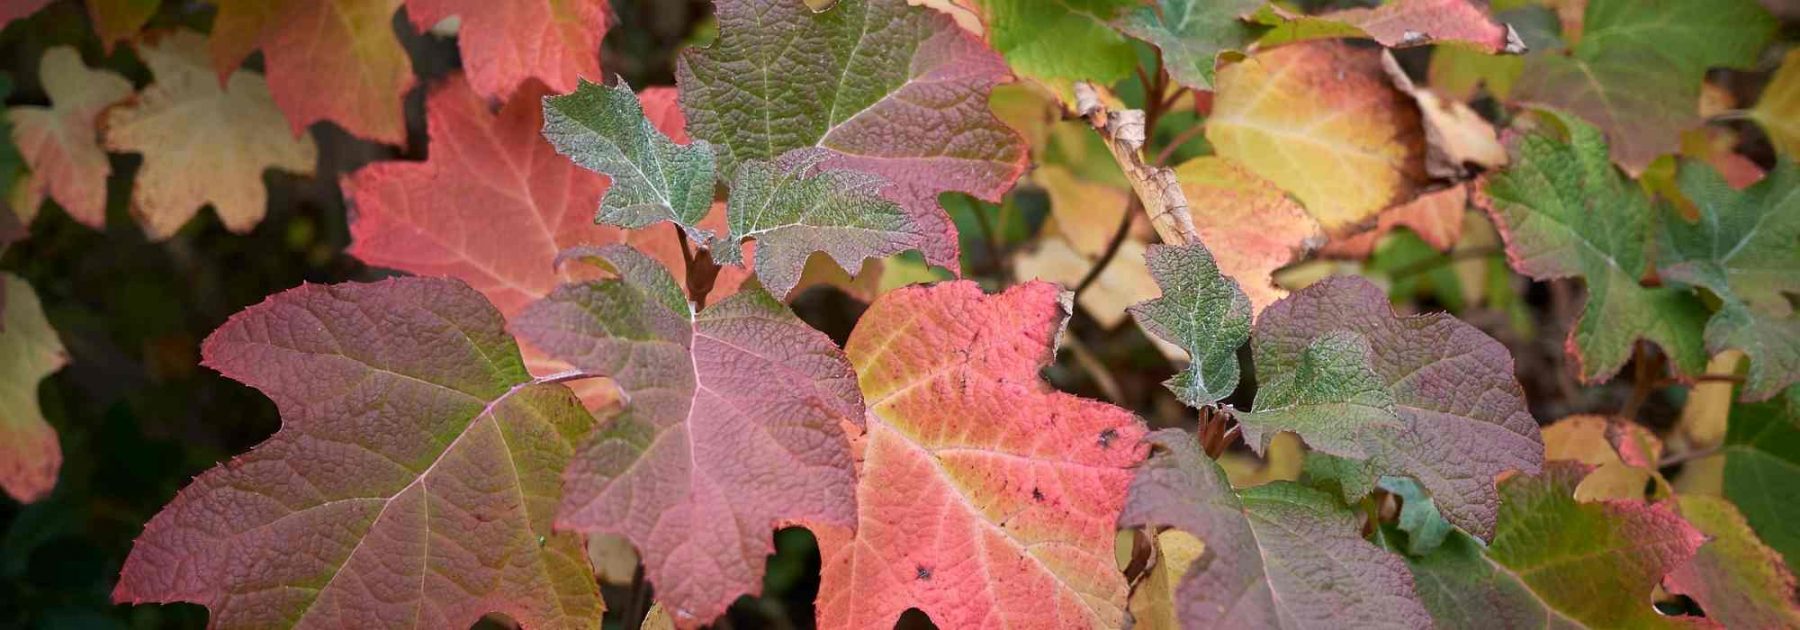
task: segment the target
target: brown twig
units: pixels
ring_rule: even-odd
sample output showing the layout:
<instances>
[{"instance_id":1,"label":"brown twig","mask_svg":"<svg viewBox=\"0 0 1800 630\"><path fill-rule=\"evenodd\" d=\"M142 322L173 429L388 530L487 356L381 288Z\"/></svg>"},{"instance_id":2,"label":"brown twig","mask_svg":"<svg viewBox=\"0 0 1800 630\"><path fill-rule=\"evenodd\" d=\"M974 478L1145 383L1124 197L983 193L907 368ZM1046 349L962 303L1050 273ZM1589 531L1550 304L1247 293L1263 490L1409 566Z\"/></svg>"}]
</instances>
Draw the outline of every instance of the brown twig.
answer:
<instances>
[{"instance_id":1,"label":"brown twig","mask_svg":"<svg viewBox=\"0 0 1800 630\"><path fill-rule=\"evenodd\" d=\"M1140 203L1137 198L1133 196L1122 214L1120 223L1115 230L1103 254L1094 264L1072 291L1077 298L1094 283L1115 257L1127 235L1134 216Z\"/></svg>"},{"instance_id":2,"label":"brown twig","mask_svg":"<svg viewBox=\"0 0 1800 630\"><path fill-rule=\"evenodd\" d=\"M1642 406L1656 387L1657 375L1661 367L1661 355L1647 350L1647 345L1641 340L1633 345L1633 389L1629 398L1618 414L1623 417L1635 419Z\"/></svg>"},{"instance_id":3,"label":"brown twig","mask_svg":"<svg viewBox=\"0 0 1800 630\"><path fill-rule=\"evenodd\" d=\"M685 264L685 283L690 298L693 302L696 311L705 308L707 296L714 287L720 266L713 261L709 250L702 247L697 248L690 244L685 231L678 226L675 231L682 250Z\"/></svg>"}]
</instances>

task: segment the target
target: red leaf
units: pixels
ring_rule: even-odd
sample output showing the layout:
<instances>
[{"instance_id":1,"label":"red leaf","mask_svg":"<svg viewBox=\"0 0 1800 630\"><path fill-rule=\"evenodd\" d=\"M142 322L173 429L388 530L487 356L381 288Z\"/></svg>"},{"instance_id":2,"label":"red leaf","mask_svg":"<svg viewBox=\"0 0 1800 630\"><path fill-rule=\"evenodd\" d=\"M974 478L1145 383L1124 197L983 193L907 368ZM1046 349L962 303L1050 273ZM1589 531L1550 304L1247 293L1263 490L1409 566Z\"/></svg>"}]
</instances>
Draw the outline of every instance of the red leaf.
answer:
<instances>
[{"instance_id":1,"label":"red leaf","mask_svg":"<svg viewBox=\"0 0 1800 630\"><path fill-rule=\"evenodd\" d=\"M573 442L594 424L565 387L531 381L498 312L473 290L454 279L399 278L372 284L302 285L230 317L203 345L204 364L267 394L281 411L284 427L258 447L199 476L148 524L127 559L112 599L118 602L196 602L211 609L213 627L468 627L490 612L502 612L527 627L597 627L602 606L578 536L551 532L552 507L560 498L558 477L573 453Z\"/></svg>"},{"instance_id":2,"label":"red leaf","mask_svg":"<svg viewBox=\"0 0 1800 630\"><path fill-rule=\"evenodd\" d=\"M0 5L0 29L4 28L14 20L22 19L30 16L49 4L50 0L20 0Z\"/></svg>"},{"instance_id":3,"label":"red leaf","mask_svg":"<svg viewBox=\"0 0 1800 630\"><path fill-rule=\"evenodd\" d=\"M1127 410L1051 390L1038 376L1068 315L1068 299L1056 285L1033 281L989 297L973 282L962 281L932 286L910 286L882 296L863 316L846 346L868 407L859 480L857 529L817 528L823 566L818 605L821 628L891 627L907 608L919 608L940 627L1118 627L1124 620L1127 587L1114 561L1115 527L1135 465L1147 455L1143 425Z\"/></svg>"},{"instance_id":4,"label":"red leaf","mask_svg":"<svg viewBox=\"0 0 1800 630\"><path fill-rule=\"evenodd\" d=\"M505 98L530 79L539 79L557 93L575 89L578 76L600 82L599 54L601 41L607 29L607 8L604 0L575 0L571 2L548 2L544 0L407 0L408 15L421 31L452 15L462 18L458 36L464 67L474 88L483 95Z\"/></svg>"},{"instance_id":5,"label":"red leaf","mask_svg":"<svg viewBox=\"0 0 1800 630\"><path fill-rule=\"evenodd\" d=\"M131 83L115 72L87 68L75 48L62 46L45 50L38 72L52 107L20 106L7 109L7 115L13 127L12 138L32 171L25 190L22 217L28 224L46 194L78 221L95 228L105 227L106 179L111 174L110 163L97 141L96 126L98 115L107 107L132 95Z\"/></svg>"},{"instance_id":6,"label":"red leaf","mask_svg":"<svg viewBox=\"0 0 1800 630\"><path fill-rule=\"evenodd\" d=\"M316 121L332 120L354 135L389 144L402 144L407 139L401 100L415 83L409 57L396 38L391 21L402 0L222 0L220 4L210 47L217 72L227 77L253 49L262 48L271 93L297 134Z\"/></svg>"}]
</instances>

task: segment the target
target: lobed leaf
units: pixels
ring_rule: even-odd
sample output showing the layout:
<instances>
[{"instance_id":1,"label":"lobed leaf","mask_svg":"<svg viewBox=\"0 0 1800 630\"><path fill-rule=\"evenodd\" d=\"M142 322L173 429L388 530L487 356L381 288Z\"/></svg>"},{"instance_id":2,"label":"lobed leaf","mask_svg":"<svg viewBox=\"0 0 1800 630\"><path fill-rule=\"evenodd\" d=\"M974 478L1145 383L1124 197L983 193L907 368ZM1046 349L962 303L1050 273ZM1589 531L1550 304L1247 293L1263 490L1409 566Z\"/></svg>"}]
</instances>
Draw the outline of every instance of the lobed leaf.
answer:
<instances>
[{"instance_id":1,"label":"lobed leaf","mask_svg":"<svg viewBox=\"0 0 1800 630\"><path fill-rule=\"evenodd\" d=\"M1704 307L1688 292L1666 287L1643 287L1637 281L1648 271L1653 207L1642 191L1612 168L1599 130L1575 119L1558 117L1567 127L1568 139L1558 139L1548 129L1520 137L1513 167L1486 178L1474 201L1488 212L1501 232L1512 268L1539 281L1580 276L1587 284L1588 299L1566 344L1579 361L1582 380L1593 382L1608 380L1629 357L1633 343L1640 338L1658 343L1681 373L1694 374L1702 369L1706 358L1699 332L1706 318Z\"/></svg>"},{"instance_id":2,"label":"lobed leaf","mask_svg":"<svg viewBox=\"0 0 1800 630\"><path fill-rule=\"evenodd\" d=\"M107 70L93 70L84 65L79 52L74 47L60 46L45 50L39 64L39 77L50 100L51 107L21 106L6 109L12 128L12 137L32 173L24 193L21 216L26 223L34 216L44 196L52 198L76 220L93 228L105 227L106 181L111 173L110 162L98 143L97 120L104 109L132 95L132 84L122 76Z\"/></svg>"},{"instance_id":3,"label":"lobed leaf","mask_svg":"<svg viewBox=\"0 0 1800 630\"><path fill-rule=\"evenodd\" d=\"M599 50L610 20L606 0L406 0L407 13L415 27L422 31L453 15L461 19L457 37L464 69L473 88L484 96L506 98L535 78L555 93L576 90L579 79L600 80Z\"/></svg>"},{"instance_id":4,"label":"lobed leaf","mask_svg":"<svg viewBox=\"0 0 1800 630\"><path fill-rule=\"evenodd\" d=\"M1153 246L1147 251L1146 262L1162 291L1161 297L1130 307L1130 312L1145 330L1182 348L1190 358L1189 366L1164 383L1183 403L1196 408L1214 404L1235 392L1239 380L1238 351L1250 338L1251 306L1244 292L1222 274L1203 244L1180 246Z\"/></svg>"},{"instance_id":5,"label":"lobed leaf","mask_svg":"<svg viewBox=\"0 0 1800 630\"><path fill-rule=\"evenodd\" d=\"M1764 88L1750 114L1766 131L1775 147L1790 159L1800 159L1800 52L1790 51L1784 56L1781 64Z\"/></svg>"},{"instance_id":6,"label":"lobed leaf","mask_svg":"<svg viewBox=\"0 0 1800 630\"><path fill-rule=\"evenodd\" d=\"M712 147L704 141L682 146L663 134L647 119L636 95L623 83L608 87L583 81L574 93L544 98L544 136L563 154L582 167L608 176L612 183L601 200L596 222L628 228L643 228L665 220L682 228L698 243L711 241L711 233L697 226L710 209L713 196L715 163Z\"/></svg>"},{"instance_id":7,"label":"lobed leaf","mask_svg":"<svg viewBox=\"0 0 1800 630\"><path fill-rule=\"evenodd\" d=\"M1278 187L1235 162L1216 156L1203 156L1176 166L1173 172L1188 202L1193 223L1201 241L1207 244L1222 272L1237 283L1250 300L1254 314L1258 313L1288 293L1274 284L1273 275L1277 269L1297 261L1303 253L1318 246L1325 239L1319 223Z\"/></svg>"},{"instance_id":8,"label":"lobed leaf","mask_svg":"<svg viewBox=\"0 0 1800 630\"><path fill-rule=\"evenodd\" d=\"M1497 502L1494 480L1511 470L1533 475L1543 462L1543 442L1527 409L1506 348L1476 328L1444 314L1394 317L1384 291L1362 279L1330 278L1298 292L1266 310L1257 322L1252 345L1259 385L1253 412L1240 416L1246 441L1260 452L1276 431L1293 430L1318 451L1353 459L1366 459L1371 473L1408 476L1421 483L1451 523L1484 538L1492 535Z\"/></svg>"},{"instance_id":9,"label":"lobed leaf","mask_svg":"<svg viewBox=\"0 0 1800 630\"><path fill-rule=\"evenodd\" d=\"M297 136L315 121L330 120L356 136L392 145L403 145L407 137L401 99L415 84L411 61L394 32L393 16L403 0L217 0L218 10L209 46L216 71L225 78L254 50L261 48L270 91Z\"/></svg>"},{"instance_id":10,"label":"lobed leaf","mask_svg":"<svg viewBox=\"0 0 1800 630\"><path fill-rule=\"evenodd\" d=\"M475 291L453 279L399 278L371 284L307 285L281 293L232 317L202 344L205 364L270 396L283 415L283 428L256 448L199 476L148 523L127 558L112 599L121 603L188 601L209 607L215 627L467 626L496 611L530 627L598 627L602 604L578 537L551 531L552 512L561 495L558 478L594 421L565 387L531 380L498 312Z\"/></svg>"},{"instance_id":11,"label":"lobed leaf","mask_svg":"<svg viewBox=\"0 0 1800 630\"><path fill-rule=\"evenodd\" d=\"M68 355L57 334L47 320L35 291L22 279L9 273L0 273L0 367L0 400L9 401L0 415L0 488L20 503L29 503L45 497L54 489L62 460L62 454L55 429L45 422L38 400L37 392L40 382L68 362Z\"/></svg>"},{"instance_id":12,"label":"lobed leaf","mask_svg":"<svg viewBox=\"0 0 1800 630\"><path fill-rule=\"evenodd\" d=\"M855 527L817 528L823 567L817 607L822 628L890 627L908 608L917 608L939 626L1032 625L1067 628L1115 627L1123 623L1128 592L1114 560L1115 525L1134 466L1145 456L1143 424L1124 409L1051 390L1039 377L1070 309L1065 292L1045 282L1029 282L989 297L973 282L959 281L931 286L908 286L883 295L864 313L846 345L868 407L865 432L858 438L860 460Z\"/></svg>"},{"instance_id":13,"label":"lobed leaf","mask_svg":"<svg viewBox=\"0 0 1800 630\"><path fill-rule=\"evenodd\" d=\"M786 522L849 527L855 516L855 475L843 425L861 423L862 404L849 363L826 336L808 327L771 295L752 286L695 314L674 278L659 263L621 244L579 253L616 271L618 278L562 286L527 308L513 326L529 342L585 372L613 378L627 402L625 411L607 422L579 447L563 478L563 497L555 519L560 529L625 535L638 549L658 598L684 628L710 623L741 595L761 593L765 557L774 552L772 530Z\"/></svg>"},{"instance_id":14,"label":"lobed leaf","mask_svg":"<svg viewBox=\"0 0 1800 630\"><path fill-rule=\"evenodd\" d=\"M313 174L319 153L310 132L291 135L262 77L249 71L234 71L223 83L210 72L202 35L186 30L165 34L136 48L156 80L130 101L106 111L104 141L108 150L139 153L145 156L132 191L132 211L151 240L168 239L206 205L211 205L230 232L245 233L257 226L267 211L267 194L262 177L265 170L278 169L305 175Z\"/></svg>"},{"instance_id":15,"label":"lobed leaf","mask_svg":"<svg viewBox=\"0 0 1800 630\"><path fill-rule=\"evenodd\" d=\"M717 0L720 38L710 47L684 52L677 73L691 134L721 147L721 172L731 177L743 160L775 160L793 149L824 148L830 153L822 169L867 171L891 182L883 195L901 205L924 237L917 245L930 263L954 269L958 251L955 228L936 200L941 192L962 191L993 202L1012 186L1025 167L1025 148L1018 135L991 114L986 103L991 88L1009 74L1003 61L945 15L898 0L845 0L818 14L790 0Z\"/></svg>"},{"instance_id":16,"label":"lobed leaf","mask_svg":"<svg viewBox=\"0 0 1800 630\"><path fill-rule=\"evenodd\" d=\"M1413 581L1399 558L1362 539L1360 517L1325 493L1282 481L1234 493L1217 463L1207 458L1194 438L1177 430L1162 430L1147 437L1157 450L1139 469L1119 522L1122 527L1171 527L1206 541L1205 551L1175 589L1177 615L1183 627L1337 628L1413 628L1427 626L1429 618L1414 591Z\"/></svg>"}]
</instances>

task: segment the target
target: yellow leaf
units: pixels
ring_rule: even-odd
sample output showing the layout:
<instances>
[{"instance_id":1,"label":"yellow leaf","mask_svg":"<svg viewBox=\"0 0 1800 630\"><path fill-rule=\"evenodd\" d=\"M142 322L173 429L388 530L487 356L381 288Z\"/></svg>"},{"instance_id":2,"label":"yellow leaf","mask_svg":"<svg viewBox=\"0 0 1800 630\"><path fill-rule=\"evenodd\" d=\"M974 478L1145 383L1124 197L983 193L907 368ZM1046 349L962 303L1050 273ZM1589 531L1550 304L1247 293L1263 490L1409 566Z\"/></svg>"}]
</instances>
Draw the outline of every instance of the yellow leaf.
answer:
<instances>
[{"instance_id":1,"label":"yellow leaf","mask_svg":"<svg viewBox=\"0 0 1800 630\"><path fill-rule=\"evenodd\" d=\"M653 604L639 628L643 630L674 630L675 626L672 617L661 604L658 602Z\"/></svg>"},{"instance_id":2,"label":"yellow leaf","mask_svg":"<svg viewBox=\"0 0 1800 630\"><path fill-rule=\"evenodd\" d=\"M1141 582L1134 587L1129 603L1134 628L1145 630L1176 630L1180 628L1175 603L1178 599L1176 589L1189 568L1203 555L1205 547L1202 541L1188 533L1169 528L1156 535L1155 562Z\"/></svg>"},{"instance_id":3,"label":"yellow leaf","mask_svg":"<svg viewBox=\"0 0 1800 630\"><path fill-rule=\"evenodd\" d=\"M1218 155L1231 159L1294 195L1328 232L1339 233L1353 229L1381 210L1412 196L1423 177L1423 138L1418 111L1409 97L1392 86L1382 68L1379 51L1355 48L1336 41L1315 41L1268 50L1219 71L1213 114L1205 130Z\"/></svg>"},{"instance_id":4,"label":"yellow leaf","mask_svg":"<svg viewBox=\"0 0 1800 630\"><path fill-rule=\"evenodd\" d=\"M107 113L105 143L110 150L144 154L132 200L132 211L151 239L166 239L197 213L202 206L212 204L227 228L236 233L248 232L260 222L266 211L266 192L262 178L263 170L274 168L308 175L313 172L318 152L308 131L296 139L271 97L265 79L249 71L234 72L223 87L209 65L203 37L190 31L178 31L138 50L156 79L132 102Z\"/></svg>"},{"instance_id":5,"label":"yellow leaf","mask_svg":"<svg viewBox=\"0 0 1800 630\"><path fill-rule=\"evenodd\" d=\"M1127 319L1126 308L1134 304L1156 298L1160 292L1144 261L1144 243L1128 238L1121 246L1113 259L1090 286L1077 297L1078 305L1105 328L1116 327ZM1015 259L1015 270L1020 280L1039 279L1058 283L1072 289L1082 280L1092 267L1097 257L1085 257L1061 236L1045 235L1035 249L1020 253Z\"/></svg>"},{"instance_id":6,"label":"yellow leaf","mask_svg":"<svg viewBox=\"0 0 1800 630\"><path fill-rule=\"evenodd\" d=\"M1047 192L1050 200L1051 212L1060 233L1077 252L1086 257L1097 258L1103 254L1128 209L1129 192L1126 188L1079 179L1067 169L1054 165L1046 165L1038 168L1032 175L1033 180Z\"/></svg>"},{"instance_id":7,"label":"yellow leaf","mask_svg":"<svg viewBox=\"0 0 1800 630\"><path fill-rule=\"evenodd\" d=\"M1275 270L1294 261L1323 240L1319 225L1275 185L1226 158L1208 156L1191 160L1175 168L1174 173L1189 204L1193 223L1202 243L1212 252L1222 272L1237 281L1250 300L1255 313L1287 294L1273 284L1272 276Z\"/></svg>"},{"instance_id":8,"label":"yellow leaf","mask_svg":"<svg viewBox=\"0 0 1800 630\"><path fill-rule=\"evenodd\" d=\"M1667 496L1668 485L1654 469L1662 454L1662 443L1645 428L1625 420L1594 415L1577 415L1564 418L1542 430L1546 461L1565 460L1578 461L1596 468L1576 487L1575 498L1580 501L1615 499L1641 500L1645 498L1645 489L1652 480L1656 481L1657 494Z\"/></svg>"},{"instance_id":9,"label":"yellow leaf","mask_svg":"<svg viewBox=\"0 0 1800 630\"><path fill-rule=\"evenodd\" d=\"M1261 460L1247 453L1227 451L1218 460L1233 488L1248 488L1278 481L1298 481L1303 469L1305 450L1303 441L1293 432L1282 432L1275 435Z\"/></svg>"},{"instance_id":10,"label":"yellow leaf","mask_svg":"<svg viewBox=\"0 0 1800 630\"><path fill-rule=\"evenodd\" d=\"M1793 49L1786 54L1780 67L1764 90L1751 113L1752 118L1761 124L1779 150L1791 157L1800 157L1800 49Z\"/></svg>"}]
</instances>

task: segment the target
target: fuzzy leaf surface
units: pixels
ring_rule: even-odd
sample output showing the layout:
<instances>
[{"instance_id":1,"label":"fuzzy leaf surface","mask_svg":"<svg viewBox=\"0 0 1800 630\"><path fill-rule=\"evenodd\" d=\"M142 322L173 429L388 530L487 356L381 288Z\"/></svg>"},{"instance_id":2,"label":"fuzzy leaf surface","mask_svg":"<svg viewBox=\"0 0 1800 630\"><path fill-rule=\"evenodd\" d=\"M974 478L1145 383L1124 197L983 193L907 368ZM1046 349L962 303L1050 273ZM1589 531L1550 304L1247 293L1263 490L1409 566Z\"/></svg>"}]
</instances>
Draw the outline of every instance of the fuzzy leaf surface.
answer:
<instances>
[{"instance_id":1,"label":"fuzzy leaf surface","mask_svg":"<svg viewBox=\"0 0 1800 630\"><path fill-rule=\"evenodd\" d=\"M513 325L524 339L584 371L613 378L627 400L626 408L581 445L563 477L563 498L555 520L561 529L626 536L638 549L658 598L683 628L710 623L741 595L760 594L766 557L774 551L772 530L789 521L816 526L849 526L855 519L855 472L843 426L862 422L862 403L849 362L827 337L807 326L771 295L752 286L695 314L676 281L661 264L621 244L582 253L614 270L618 278L561 286L525 310Z\"/></svg>"},{"instance_id":2,"label":"fuzzy leaf surface","mask_svg":"<svg viewBox=\"0 0 1800 630\"><path fill-rule=\"evenodd\" d=\"M302 131L297 138L290 131L261 76L247 70L236 71L222 84L210 69L202 35L186 30L165 34L137 49L156 79L134 99L106 113L104 141L109 151L141 153L145 158L132 191L132 212L152 240L169 238L205 206L211 204L228 230L244 234L260 223L267 210L267 192L262 181L265 169L278 169L304 175L313 174L318 153L310 132Z\"/></svg>"},{"instance_id":3,"label":"fuzzy leaf surface","mask_svg":"<svg viewBox=\"0 0 1800 630\"><path fill-rule=\"evenodd\" d=\"M1708 322L1704 334L1709 355L1733 347L1750 355L1750 372L1742 395L1751 400L1768 399L1800 378L1800 324L1786 295L1800 295L1800 170L1791 160L1782 160L1764 179L1739 192L1708 164L1684 162L1677 177L1681 190L1701 213L1697 222L1688 222L1672 208L1664 212L1659 233L1658 267L1664 279L1704 287L1724 302Z\"/></svg>"},{"instance_id":4,"label":"fuzzy leaf surface","mask_svg":"<svg viewBox=\"0 0 1800 630\"><path fill-rule=\"evenodd\" d=\"M1222 274L1206 247L1198 243L1181 246L1153 246L1147 251L1146 262L1162 291L1162 297L1130 307L1130 312L1144 329L1182 348L1190 356L1189 366L1164 383L1183 403L1196 408L1216 403L1235 392L1239 379L1237 351L1249 340L1252 307L1244 292Z\"/></svg>"},{"instance_id":5,"label":"fuzzy leaf surface","mask_svg":"<svg viewBox=\"0 0 1800 630\"><path fill-rule=\"evenodd\" d=\"M801 4L785 0L720 0L716 6L720 37L710 48L688 50L680 59L677 75L691 134L721 147L721 172L730 177L742 160L777 158L791 150L818 147L831 151L821 168L868 171L891 182L883 195L900 204L927 238L915 244L932 264L956 269L956 229L937 202L940 192L958 191L996 202L1024 170L1026 154L1022 139L988 110L990 89L1010 74L1002 59L943 14L898 0L846 0L816 15Z\"/></svg>"},{"instance_id":6,"label":"fuzzy leaf surface","mask_svg":"<svg viewBox=\"0 0 1800 630\"><path fill-rule=\"evenodd\" d=\"M0 410L0 462L0 488L17 501L28 503L44 497L55 487L62 459L59 441L55 429L45 421L37 396L39 382L68 363L68 355L57 334L48 322L36 293L23 279L9 273L0 274L0 367Z\"/></svg>"},{"instance_id":7,"label":"fuzzy leaf surface","mask_svg":"<svg viewBox=\"0 0 1800 630\"><path fill-rule=\"evenodd\" d=\"M727 206L728 239L715 246L715 257L721 262L737 263L741 258L740 241L753 238L757 244L756 276L775 295L785 297L799 282L808 257L815 252L825 252L843 270L856 271L866 259L885 257L914 247L927 238L901 206L881 196L880 189L887 183L880 177L863 171L823 170L817 167L831 156L825 150L795 150L772 162L751 159L738 164Z\"/></svg>"},{"instance_id":8,"label":"fuzzy leaf surface","mask_svg":"<svg viewBox=\"0 0 1800 630\"><path fill-rule=\"evenodd\" d=\"M608 176L612 183L600 201L597 222L628 228L643 228L666 220L686 230L695 241L706 243L712 235L698 226L712 205L716 166L712 147L702 140L682 146L657 129L647 117L637 96L623 83L610 87L583 81L574 93L544 99L544 135L558 151L583 167Z\"/></svg>"},{"instance_id":9,"label":"fuzzy leaf surface","mask_svg":"<svg viewBox=\"0 0 1800 630\"><path fill-rule=\"evenodd\" d=\"M1662 616L1652 605L1652 592L1663 577L1692 558L1706 538L1668 507L1636 501L1578 502L1572 494L1589 469L1577 463L1561 462L1546 465L1541 476L1517 475L1501 483L1502 507L1494 541L1484 549L1479 542L1457 531L1430 556L1408 558L1422 598L1439 628L1569 628L1600 627L1665 628L1693 627L1689 619Z\"/></svg>"},{"instance_id":10,"label":"fuzzy leaf surface","mask_svg":"<svg viewBox=\"0 0 1800 630\"><path fill-rule=\"evenodd\" d=\"M974 282L958 281L930 286L913 285L884 294L863 315L846 346L869 408L861 448L856 528L817 529L823 566L817 609L821 628L891 627L907 608L918 608L940 627L1012 626L1054 628L1118 627L1124 620L1128 589L1114 559L1115 526L1134 467L1145 455L1143 424L1127 410L1052 390L1039 376L1070 309L1061 289L1044 282L1023 283L997 295L985 295Z\"/></svg>"},{"instance_id":11,"label":"fuzzy leaf surface","mask_svg":"<svg viewBox=\"0 0 1800 630\"><path fill-rule=\"evenodd\" d=\"M1163 430L1147 438L1158 449L1138 471L1119 522L1122 527L1168 526L1200 538L1206 545L1204 553L1175 589L1176 613L1184 627L1334 628L1415 628L1429 625L1429 616L1417 597L1404 561L1362 538L1359 517L1327 493L1283 481L1234 492L1218 464L1207 457L1193 437L1178 430Z\"/></svg>"},{"instance_id":12,"label":"fuzzy leaf surface","mask_svg":"<svg viewBox=\"0 0 1800 630\"><path fill-rule=\"evenodd\" d=\"M1587 285L1588 299L1565 345L1578 358L1582 380L1593 382L1607 380L1627 361L1634 341L1645 338L1661 346L1681 373L1694 374L1703 369L1706 357L1700 333L1706 318L1705 308L1687 291L1666 287L1649 288L1638 284L1649 265L1650 230L1655 210L1642 191L1611 166L1600 130L1568 117L1560 117L1570 134L1563 140L1546 131L1520 137L1514 165L1486 179L1475 202L1489 213L1503 237L1509 262L1516 271L1540 281L1581 276Z\"/></svg>"},{"instance_id":13,"label":"fuzzy leaf surface","mask_svg":"<svg viewBox=\"0 0 1800 630\"><path fill-rule=\"evenodd\" d=\"M39 66L39 77L50 100L50 107L22 106L8 108L7 115L12 127L12 138L32 172L24 195L24 217L32 217L46 194L77 220L93 228L105 227L106 181L111 172L110 162L98 143L97 120L103 109L132 95L132 83L114 72L87 68L75 47L60 46L45 50Z\"/></svg>"},{"instance_id":14,"label":"fuzzy leaf surface","mask_svg":"<svg viewBox=\"0 0 1800 630\"><path fill-rule=\"evenodd\" d=\"M1498 502L1494 479L1511 470L1533 475L1543 462L1543 443L1514 374L1510 355L1503 346L1474 327L1444 314L1396 317L1383 290L1359 278L1330 278L1301 291L1267 309L1257 322L1252 347L1260 385L1253 412L1240 416L1246 441L1260 452L1277 430L1294 430L1313 448L1341 457L1366 460L1373 473L1410 476L1425 488L1450 522L1485 539L1492 535Z\"/></svg>"},{"instance_id":15,"label":"fuzzy leaf surface","mask_svg":"<svg viewBox=\"0 0 1800 630\"><path fill-rule=\"evenodd\" d=\"M568 92L577 88L578 79L601 81L599 59L600 43L607 30L609 18L606 0L406 0L407 15L421 32L450 16L459 16L458 42L470 85L482 95L505 99L528 81L535 79L548 86L551 92Z\"/></svg>"},{"instance_id":16,"label":"fuzzy leaf surface","mask_svg":"<svg viewBox=\"0 0 1800 630\"><path fill-rule=\"evenodd\" d=\"M126 561L112 599L117 602L194 602L210 608L212 625L222 627L467 626L496 611L530 627L597 627L602 604L578 537L550 530L560 493L558 477L593 420L566 387L532 382L499 313L470 287L451 279L400 278L370 284L302 285L235 314L203 344L204 364L271 397L282 414L283 428L250 451L199 475L146 526Z\"/></svg>"}]
</instances>

